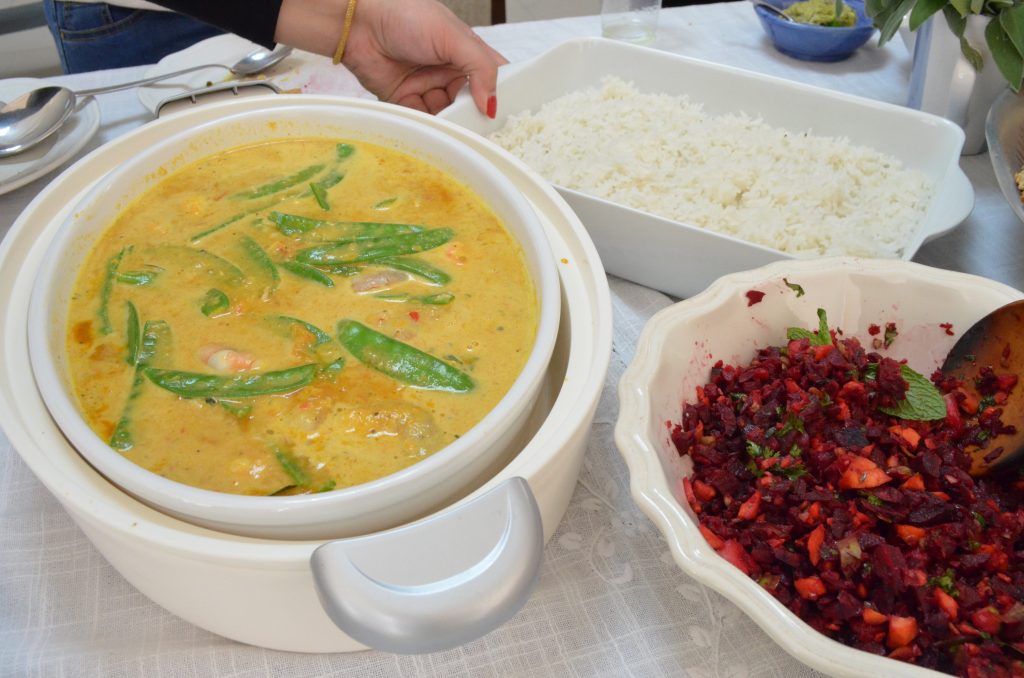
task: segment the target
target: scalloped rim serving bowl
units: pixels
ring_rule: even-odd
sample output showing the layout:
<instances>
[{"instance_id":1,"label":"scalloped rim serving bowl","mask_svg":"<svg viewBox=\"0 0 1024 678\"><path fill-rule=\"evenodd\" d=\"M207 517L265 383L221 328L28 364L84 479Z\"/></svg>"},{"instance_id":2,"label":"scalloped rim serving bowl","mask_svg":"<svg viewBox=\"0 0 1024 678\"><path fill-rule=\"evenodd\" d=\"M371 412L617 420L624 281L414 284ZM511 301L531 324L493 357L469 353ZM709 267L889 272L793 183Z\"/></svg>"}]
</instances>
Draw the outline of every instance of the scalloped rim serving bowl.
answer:
<instances>
[{"instance_id":1,"label":"scalloped rim serving bowl","mask_svg":"<svg viewBox=\"0 0 1024 678\"><path fill-rule=\"evenodd\" d=\"M783 343L788 326L814 327L819 306L827 311L830 325L865 341L869 324L896 322L900 334L887 352L926 374L937 368L957 337L948 335L938 324L951 322L956 336L989 311L1024 296L1021 291L981 277L932 268L910 262L848 258L827 258L810 261L784 261L720 278L705 291L659 312L647 323L639 339L635 356L619 383L620 411L615 430L616 443L630 470L632 496L665 535L677 564L684 572L730 599L791 655L810 666L834 676L908 678L947 675L845 646L812 629L759 585L716 553L701 536L696 518L684 497L681 480L692 472L691 459L680 457L670 439L671 428L681 417L681 404L692 399L695 387L706 383L713 362L747 364L759 347ZM748 306L748 290L766 292L761 302ZM798 298L783 280L801 285L807 294Z\"/></svg>"},{"instance_id":2,"label":"scalloped rim serving bowl","mask_svg":"<svg viewBox=\"0 0 1024 678\"><path fill-rule=\"evenodd\" d=\"M543 229L530 204L511 181L473 149L422 122L392 113L386 106L357 109L340 105L333 109L296 105L237 113L181 131L133 157L98 182L72 212L48 250L33 290L28 325L31 365L46 406L70 442L98 470L117 485L145 503L197 525L247 536L288 539L319 539L365 534L399 525L429 513L472 491L506 462L544 376L559 331L560 291L555 262ZM473 189L491 207L520 243L537 291L539 321L535 343L522 372L495 408L458 440L406 469L361 485L320 494L279 497L242 496L200 489L170 480L134 464L108 446L86 424L77 407L67 365L65 333L67 312L77 271L99 237L127 204L169 173L199 158L243 144L304 135L356 139L394 148L433 163Z\"/></svg>"},{"instance_id":3,"label":"scalloped rim serving bowl","mask_svg":"<svg viewBox=\"0 0 1024 678\"><path fill-rule=\"evenodd\" d=\"M754 8L763 28L777 50L782 53L797 59L822 62L836 62L848 58L869 40L875 31L872 21L866 14L863 0L843 0L853 9L857 16L857 24L849 27L830 27L787 21L756 5ZM765 0L771 5L784 9L801 0Z\"/></svg>"}]
</instances>

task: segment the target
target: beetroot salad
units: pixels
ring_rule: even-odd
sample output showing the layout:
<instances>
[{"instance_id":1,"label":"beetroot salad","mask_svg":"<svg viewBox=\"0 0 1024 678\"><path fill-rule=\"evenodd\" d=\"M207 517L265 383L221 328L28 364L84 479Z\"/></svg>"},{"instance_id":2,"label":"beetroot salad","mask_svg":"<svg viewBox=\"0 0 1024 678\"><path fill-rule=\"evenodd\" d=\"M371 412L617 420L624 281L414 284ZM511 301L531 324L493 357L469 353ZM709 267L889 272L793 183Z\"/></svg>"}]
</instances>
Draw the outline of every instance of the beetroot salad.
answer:
<instances>
[{"instance_id":1,"label":"beetroot salad","mask_svg":"<svg viewBox=\"0 0 1024 678\"><path fill-rule=\"evenodd\" d=\"M708 383L696 389L695 402L685 405L671 436L680 454L692 457L694 469L683 488L708 544L815 629L848 646L957 675L975 677L1024 676L1024 481L1017 470L974 479L970 474L970 449L997 450L999 434L1014 430L1001 421L1001 407L1018 378L986 368L977 385L980 396L937 371L931 380L829 328L822 310L817 332L792 327L785 345L762 348L748 366L715 364Z\"/></svg>"}]
</instances>

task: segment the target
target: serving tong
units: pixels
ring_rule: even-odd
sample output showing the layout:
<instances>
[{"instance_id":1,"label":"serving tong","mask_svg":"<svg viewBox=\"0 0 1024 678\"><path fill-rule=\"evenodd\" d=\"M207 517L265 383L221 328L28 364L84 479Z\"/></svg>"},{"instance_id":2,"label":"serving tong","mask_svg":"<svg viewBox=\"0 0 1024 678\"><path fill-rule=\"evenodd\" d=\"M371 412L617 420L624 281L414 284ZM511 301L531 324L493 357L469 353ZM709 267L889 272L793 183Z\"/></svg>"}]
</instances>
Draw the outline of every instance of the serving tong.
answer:
<instances>
[{"instance_id":1,"label":"serving tong","mask_svg":"<svg viewBox=\"0 0 1024 678\"><path fill-rule=\"evenodd\" d=\"M239 97L258 96L263 96L280 93L280 88L269 80L252 80L248 81L234 81L192 90L166 98L157 105L156 114L158 118L195 105Z\"/></svg>"}]
</instances>

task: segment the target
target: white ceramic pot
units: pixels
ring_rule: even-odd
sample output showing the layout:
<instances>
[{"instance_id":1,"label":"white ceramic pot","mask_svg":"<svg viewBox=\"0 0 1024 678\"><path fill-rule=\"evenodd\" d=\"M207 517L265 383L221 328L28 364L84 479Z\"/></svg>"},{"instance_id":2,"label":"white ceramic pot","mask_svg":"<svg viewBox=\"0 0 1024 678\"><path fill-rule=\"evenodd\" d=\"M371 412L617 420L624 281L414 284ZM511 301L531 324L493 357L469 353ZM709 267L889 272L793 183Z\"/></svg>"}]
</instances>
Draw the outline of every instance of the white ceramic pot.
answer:
<instances>
[{"instance_id":1,"label":"white ceramic pot","mask_svg":"<svg viewBox=\"0 0 1024 678\"><path fill-rule=\"evenodd\" d=\"M518 432L540 387L557 335L560 299L556 265L538 218L516 187L478 152L420 121L395 115L394 107L356 108L340 105L326 111L295 100L290 106L269 110L252 109L211 120L160 140L145 151L130 158L96 184L72 212L51 245L39 272L29 316L30 353L37 382L51 414L79 452L104 475L139 499L163 511L205 527L249 536L286 539L313 539L359 535L401 525L443 507L474 490L509 460ZM414 465L380 479L332 492L276 497L256 497L217 492L187 486L146 470L121 455L92 431L78 410L68 364L66 333L68 311L77 273L96 243L123 208L169 173L216 152L278 138L327 137L359 140L394 148L434 164L476 192L493 210L520 244L537 292L539 319L535 342L524 368L507 393L481 421L454 442Z\"/></svg>"},{"instance_id":2,"label":"white ceramic pot","mask_svg":"<svg viewBox=\"0 0 1024 678\"><path fill-rule=\"evenodd\" d=\"M85 462L58 429L33 383L25 332L35 271L69 211L97 179L167 136L207 121L248 110L287 108L296 97L239 100L201 107L153 122L94 151L52 182L24 211L0 246L0 294L8 301L0 312L3 331L0 346L0 426L31 470L64 506L106 559L141 592L183 619L231 639L270 648L304 652L337 652L361 649L366 644L336 625L319 600L344 598L347 592L318 589L309 560L323 541L296 542L243 537L202 528L158 512L121 491ZM515 183L539 219L558 265L563 311L552 357L512 459L466 499L455 501L422 523L386 533L380 543L402 531L415 537L415 525L433 527L487 496L524 480L535 500L543 541L551 537L571 498L611 352L611 311L607 282L597 254L578 219L549 185L509 156L473 133L411 110L395 109L394 114L423 122L477 150ZM513 517L486 530L455 531L432 543L433 551L451 553L451 559L438 558L429 572L415 567L421 554L410 552L403 561L412 571L380 570L367 563L368 574L392 577L413 588L448 588L458 594L460 577L471 581L490 561L521 557L505 547L517 522L529 526L531 517ZM506 602L488 599L470 609L468 629L447 629L454 642L488 631L480 622L482 606L498 607ZM326 112L333 107L376 108L382 104L323 96L301 95L302 103ZM522 599L484 618L492 626L511 614ZM405 646L387 645L394 651L431 649L412 637ZM446 551L449 543L468 543L469 549ZM444 604L445 621L452 621L452 605ZM491 503L489 513L513 514ZM524 572L538 565L518 559ZM507 507L523 506L509 499Z\"/></svg>"}]
</instances>

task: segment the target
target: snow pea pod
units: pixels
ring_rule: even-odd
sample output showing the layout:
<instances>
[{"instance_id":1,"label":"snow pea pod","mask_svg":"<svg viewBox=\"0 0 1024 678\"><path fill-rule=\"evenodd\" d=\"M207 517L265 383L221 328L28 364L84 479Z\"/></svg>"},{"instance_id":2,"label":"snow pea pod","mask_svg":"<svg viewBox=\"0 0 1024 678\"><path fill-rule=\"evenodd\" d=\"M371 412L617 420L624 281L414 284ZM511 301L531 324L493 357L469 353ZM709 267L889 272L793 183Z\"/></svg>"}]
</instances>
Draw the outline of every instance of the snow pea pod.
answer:
<instances>
[{"instance_id":1,"label":"snow pea pod","mask_svg":"<svg viewBox=\"0 0 1024 678\"><path fill-rule=\"evenodd\" d=\"M246 279L246 275L238 266L218 255L205 249L181 245L159 245L144 250L142 254L164 264L169 274L176 268L180 268L179 273L193 274L200 271L229 285L242 285Z\"/></svg>"},{"instance_id":2,"label":"snow pea pod","mask_svg":"<svg viewBox=\"0 0 1024 678\"><path fill-rule=\"evenodd\" d=\"M268 215L282 234L290 236L310 233L318 229L331 229L340 230L337 238L333 238L332 242L364 240L396 235L421 232L427 229L423 225L400 223L364 221L341 221L321 220L294 214L273 211Z\"/></svg>"},{"instance_id":3,"label":"snow pea pod","mask_svg":"<svg viewBox=\"0 0 1024 678\"><path fill-rule=\"evenodd\" d=\"M99 307L97 313L99 324L98 330L101 335L110 334L113 330L109 315L109 303L120 264L125 255L132 250L130 246L122 249L108 260L104 278L99 297Z\"/></svg>"},{"instance_id":4,"label":"snow pea pod","mask_svg":"<svg viewBox=\"0 0 1024 678\"><path fill-rule=\"evenodd\" d=\"M270 316L270 319L281 326L287 329L290 325L297 325L301 327L311 334L315 339L314 347L329 342L333 339L328 333L308 322L294 317L283 315L277 315L275 316Z\"/></svg>"},{"instance_id":5,"label":"snow pea pod","mask_svg":"<svg viewBox=\"0 0 1024 678\"><path fill-rule=\"evenodd\" d=\"M141 331L140 322L137 310L134 304L130 301L126 302L127 307L126 334L126 362L130 365L134 366L138 364L138 359L141 348Z\"/></svg>"},{"instance_id":6,"label":"snow pea pod","mask_svg":"<svg viewBox=\"0 0 1024 678\"><path fill-rule=\"evenodd\" d=\"M324 211L330 211L330 206L325 189L316 183L311 183L310 186L311 191L319 207Z\"/></svg>"},{"instance_id":7,"label":"snow pea pod","mask_svg":"<svg viewBox=\"0 0 1024 678\"><path fill-rule=\"evenodd\" d=\"M297 486L307 486L311 483L309 477L305 472L296 458L288 452L280 448L274 447L274 456Z\"/></svg>"},{"instance_id":8,"label":"snow pea pod","mask_svg":"<svg viewBox=\"0 0 1024 678\"><path fill-rule=\"evenodd\" d=\"M132 385L121 415L108 442L112 448L121 452L126 452L134 446L134 442L131 430L132 416L135 401L139 398L144 381L143 370L157 358L158 350L163 352L170 345L170 327L165 321L147 321L143 328L141 342L136 355L135 367Z\"/></svg>"},{"instance_id":9,"label":"snow pea pod","mask_svg":"<svg viewBox=\"0 0 1024 678\"><path fill-rule=\"evenodd\" d=\"M254 240L248 236L243 236L240 241L242 249L245 254L258 270L260 276L267 280L267 288L266 293L273 293L277 288L280 282L280 276L274 263L264 249Z\"/></svg>"},{"instance_id":10,"label":"snow pea pod","mask_svg":"<svg viewBox=\"0 0 1024 678\"><path fill-rule=\"evenodd\" d=\"M379 260L373 263L383 266L410 273L439 285L443 285L448 284L451 280L451 276L444 271L424 261L410 257L393 257Z\"/></svg>"},{"instance_id":11,"label":"snow pea pod","mask_svg":"<svg viewBox=\"0 0 1024 678\"><path fill-rule=\"evenodd\" d=\"M158 271L126 271L116 273L116 282L123 284L134 286L143 286L148 285L154 282L158 275Z\"/></svg>"},{"instance_id":12,"label":"snow pea pod","mask_svg":"<svg viewBox=\"0 0 1024 678\"><path fill-rule=\"evenodd\" d=\"M250 215L253 212L244 212L228 217L219 223L215 224L204 230L199 231L196 235L187 240L191 243L197 243L208 236L212 236L216 232L222 228L225 228L233 223Z\"/></svg>"},{"instance_id":13,"label":"snow pea pod","mask_svg":"<svg viewBox=\"0 0 1024 678\"><path fill-rule=\"evenodd\" d=\"M234 199L246 200L264 197L306 182L325 169L325 164L315 164L307 167L293 174L245 191L240 192L230 196Z\"/></svg>"},{"instance_id":14,"label":"snow pea pod","mask_svg":"<svg viewBox=\"0 0 1024 678\"><path fill-rule=\"evenodd\" d=\"M282 370L266 372L225 376L163 369L145 368L144 373L154 384L183 398L209 397L220 398L243 398L292 392L308 385L316 376L318 369L317 365L312 363Z\"/></svg>"},{"instance_id":15,"label":"snow pea pod","mask_svg":"<svg viewBox=\"0 0 1024 678\"><path fill-rule=\"evenodd\" d=\"M315 282L329 288L334 287L334 282L329 275L318 269L305 263L294 261L281 261L276 264L292 274Z\"/></svg>"},{"instance_id":16,"label":"snow pea pod","mask_svg":"<svg viewBox=\"0 0 1024 678\"><path fill-rule=\"evenodd\" d=\"M215 317L221 315L230 308L230 301L228 296L222 291L215 288L210 288L204 297L201 308L201 312L208 317Z\"/></svg>"},{"instance_id":17,"label":"snow pea pod","mask_svg":"<svg viewBox=\"0 0 1024 678\"><path fill-rule=\"evenodd\" d=\"M365 365L401 382L423 389L465 393L473 390L475 384L470 376L441 360L410 345L378 332L354 320L341 320L337 327L338 340L355 358Z\"/></svg>"},{"instance_id":18,"label":"snow pea pod","mask_svg":"<svg viewBox=\"0 0 1024 678\"><path fill-rule=\"evenodd\" d=\"M414 254L433 249L446 243L454 237L454 231L449 228L438 228L422 232L353 242L338 241L304 249L296 253L296 260L317 266L331 264L350 264L391 258L410 254Z\"/></svg>"}]
</instances>

